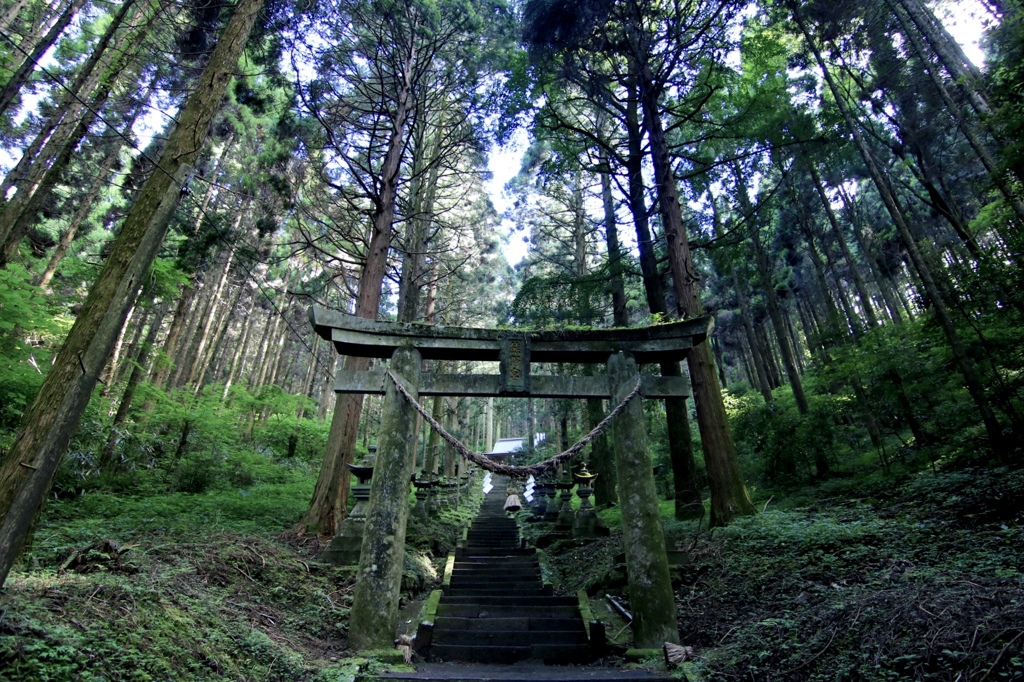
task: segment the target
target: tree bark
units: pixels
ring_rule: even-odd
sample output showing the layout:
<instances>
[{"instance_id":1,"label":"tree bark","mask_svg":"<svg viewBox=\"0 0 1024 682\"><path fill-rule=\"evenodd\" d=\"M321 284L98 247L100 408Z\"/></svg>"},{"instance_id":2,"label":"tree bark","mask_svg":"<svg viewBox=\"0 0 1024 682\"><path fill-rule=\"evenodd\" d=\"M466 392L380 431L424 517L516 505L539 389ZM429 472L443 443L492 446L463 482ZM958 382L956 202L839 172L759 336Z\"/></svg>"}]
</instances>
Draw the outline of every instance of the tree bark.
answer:
<instances>
[{"instance_id":1,"label":"tree bark","mask_svg":"<svg viewBox=\"0 0 1024 682\"><path fill-rule=\"evenodd\" d=\"M122 346L124 334L132 324L132 317L135 317L133 334L124 354L125 361L116 361L118 357L118 348L115 349L114 358L108 365L107 376L107 383L101 395L107 395L112 387L123 379L125 364L134 360L144 332L153 312L152 306L146 306L139 310L138 304L127 320L121 337L118 341L118 346Z\"/></svg>"},{"instance_id":2,"label":"tree bark","mask_svg":"<svg viewBox=\"0 0 1024 682\"><path fill-rule=\"evenodd\" d=\"M238 307L238 303L245 288L244 286L238 286L232 294L219 319L214 329L208 351L200 362L195 375L193 394L198 396L211 375L211 365L224 339L231 320Z\"/></svg>"},{"instance_id":3,"label":"tree bark","mask_svg":"<svg viewBox=\"0 0 1024 682\"><path fill-rule=\"evenodd\" d=\"M264 324L262 336L253 369L248 385L249 390L254 392L264 385L264 381L270 360L268 359L271 346L277 337L277 328L281 318L275 307L267 311L267 318Z\"/></svg>"},{"instance_id":4,"label":"tree bark","mask_svg":"<svg viewBox=\"0 0 1024 682\"><path fill-rule=\"evenodd\" d=\"M409 192L411 207L407 231L405 252L403 254L399 288L397 320L401 322L410 322L421 319L418 315L423 278L427 270L425 252L432 223L439 172L439 167L436 157L439 152L439 141L437 133L428 137L423 124L416 132L417 141Z\"/></svg>"},{"instance_id":5,"label":"tree bark","mask_svg":"<svg viewBox=\"0 0 1024 682\"><path fill-rule=\"evenodd\" d=\"M623 327L630 325L627 313L621 250L619 240L614 198L612 192L610 161L606 151L602 150L602 163L607 172L600 172L606 241L608 257L610 284L610 290L612 301L613 325Z\"/></svg>"},{"instance_id":6,"label":"tree bark","mask_svg":"<svg viewBox=\"0 0 1024 682\"><path fill-rule=\"evenodd\" d=\"M1004 172L999 167L988 145L983 140L974 121L970 120L962 109L953 99L939 73L931 65L931 60L922 42L922 36L909 24L913 23L907 15L904 5L911 3L894 0L889 3L915 51L921 59L924 68L950 114L986 169L997 188L1009 204L1019 220L1024 222L1024 204L1008 183Z\"/></svg>"},{"instance_id":7,"label":"tree bark","mask_svg":"<svg viewBox=\"0 0 1024 682\"><path fill-rule=\"evenodd\" d=\"M839 190L847 217L851 225L852 231L859 250L863 256L876 283L890 318L894 323L899 324L903 322L898 303L894 299L892 291L871 254L870 245L864 234L863 228L857 211L852 199L841 186Z\"/></svg>"},{"instance_id":8,"label":"tree bark","mask_svg":"<svg viewBox=\"0 0 1024 682\"><path fill-rule=\"evenodd\" d=\"M223 295L234 259L237 242L233 240L228 246L224 258L224 265L220 268L216 283L210 290L210 301L201 326L197 333L198 341L192 354L185 383L195 384L198 380L201 369L205 367L204 362L205 356L210 343L210 333L223 302ZM235 234L242 221L245 212L244 208L239 210L231 234Z\"/></svg>"},{"instance_id":9,"label":"tree bark","mask_svg":"<svg viewBox=\"0 0 1024 682\"><path fill-rule=\"evenodd\" d=\"M164 342L163 351L164 357L159 364L155 364L150 381L154 388L159 389L164 388L166 380L173 369L173 361L176 356L181 337L186 324L195 294L195 288L189 284L183 288L177 302L173 319ZM152 404L148 400L143 409L148 412L152 409Z\"/></svg>"},{"instance_id":10,"label":"tree bark","mask_svg":"<svg viewBox=\"0 0 1024 682\"><path fill-rule=\"evenodd\" d=\"M129 376L111 427L111 432L105 445L100 458L100 468L111 471L115 466L114 454L116 447L119 430L126 421L135 395L135 391L145 374L144 367L151 349L161 328L167 305L162 303L151 319L148 331L137 356L134 360L132 370Z\"/></svg>"},{"instance_id":11,"label":"tree bark","mask_svg":"<svg viewBox=\"0 0 1024 682\"><path fill-rule=\"evenodd\" d=\"M0 22L0 29L5 33L10 33L16 22L23 16L29 3L29 0L17 0L8 8ZM28 20L42 27L43 24L42 17L30 17ZM43 3L39 3L34 9L38 9Z\"/></svg>"},{"instance_id":12,"label":"tree bark","mask_svg":"<svg viewBox=\"0 0 1024 682\"><path fill-rule=\"evenodd\" d=\"M599 507L607 507L616 503L618 499L616 487L617 481L613 454L609 445L607 436L603 433L591 442L590 463L591 470L599 475L593 482L595 504ZM600 399L587 399L585 403L589 427L594 428L604 417L604 401Z\"/></svg>"},{"instance_id":13,"label":"tree bark","mask_svg":"<svg viewBox=\"0 0 1024 682\"><path fill-rule=\"evenodd\" d=\"M125 20L134 0L126 0L79 73L58 108L63 112L63 118L27 171L25 183L0 213L0 267L5 266L17 251L22 240L36 220L37 213L51 197L56 184L70 163L79 144L98 117L98 113L108 98L115 80L125 69L132 59L133 45L118 45L116 49L108 49L116 33ZM90 97L90 107L83 106L82 99ZM132 42L138 42L143 35L138 32Z\"/></svg>"},{"instance_id":14,"label":"tree bark","mask_svg":"<svg viewBox=\"0 0 1024 682\"><path fill-rule=\"evenodd\" d=\"M813 163L807 161L806 165L824 209L835 240L845 260L859 298L861 303L861 307L866 318L868 328L874 328L878 326L878 319L867 286L850 250L834 212L819 174Z\"/></svg>"},{"instance_id":15,"label":"tree bark","mask_svg":"<svg viewBox=\"0 0 1024 682\"><path fill-rule=\"evenodd\" d=\"M766 404L773 401L772 389L768 378L764 360L761 356L762 352L759 346L759 342L755 334L749 303L749 289L738 268L733 268L733 280L738 302L740 309L740 314L755 373L757 387L761 394Z\"/></svg>"},{"instance_id":16,"label":"tree bark","mask_svg":"<svg viewBox=\"0 0 1024 682\"><path fill-rule=\"evenodd\" d=\"M382 284L387 271L387 256L392 238L399 177L412 96L411 67L417 56L411 49L405 58L404 78L396 95L389 142L380 173L380 187L372 220L371 234L358 284L355 314L366 319L375 319L379 312ZM328 438L324 459L310 506L298 527L300 533L314 532L332 536L345 515L350 482L349 475L338 475L353 461L363 400L363 395L346 394L338 399ZM369 358L346 357L344 369L363 371L369 368Z\"/></svg>"},{"instance_id":17,"label":"tree bark","mask_svg":"<svg viewBox=\"0 0 1024 682\"><path fill-rule=\"evenodd\" d=\"M654 317L667 317L669 313L663 284L658 270L655 249L649 221L643 167L642 129L638 107L639 88L633 85L626 118L628 146L626 165L629 195L628 199L636 233L643 284L649 310ZM669 399L665 401L669 450L675 487L676 517L683 518L703 514L702 495L694 475L696 470L688 410L684 399ZM683 376L679 362L661 364L662 376Z\"/></svg>"},{"instance_id":18,"label":"tree bark","mask_svg":"<svg viewBox=\"0 0 1024 682\"><path fill-rule=\"evenodd\" d=\"M693 348L687 357L711 493L711 525L726 525L736 517L755 513L742 476L735 447L725 411L721 390L714 368L709 344L703 343ZM660 210L668 246L669 259L680 316L685 319L701 316L703 308L696 285L697 279L682 218L675 178L673 174L658 105L658 96L650 76L641 77L641 102L650 143Z\"/></svg>"},{"instance_id":19,"label":"tree bark","mask_svg":"<svg viewBox=\"0 0 1024 682\"><path fill-rule=\"evenodd\" d=\"M122 145L116 143L102 162L92 183L83 198L78 202L78 206L68 225L67 229L63 232L53 253L37 284L43 290L49 290L49 284L63 259L66 255L81 226L87 218L100 191L108 181L108 176L121 151Z\"/></svg>"},{"instance_id":20,"label":"tree bark","mask_svg":"<svg viewBox=\"0 0 1024 682\"><path fill-rule=\"evenodd\" d=\"M809 411L809 407L795 359L795 353L790 344L774 284L771 280L771 272L770 265L757 229L755 228L751 240L759 270L769 314L783 361L784 366L799 413L805 416Z\"/></svg>"},{"instance_id":21,"label":"tree bark","mask_svg":"<svg viewBox=\"0 0 1024 682\"><path fill-rule=\"evenodd\" d=\"M244 316L241 334L241 339L233 356L222 396L222 401L227 401L231 387L238 379L248 348L251 336L252 323L254 310L252 310Z\"/></svg>"},{"instance_id":22,"label":"tree bark","mask_svg":"<svg viewBox=\"0 0 1024 682\"><path fill-rule=\"evenodd\" d=\"M983 76L978 68L968 59L960 46L945 29L924 3L919 0L896 0L924 39L932 49L939 61L953 79L962 83L969 101L978 115L984 119L991 118L992 110L982 86Z\"/></svg>"}]
</instances>

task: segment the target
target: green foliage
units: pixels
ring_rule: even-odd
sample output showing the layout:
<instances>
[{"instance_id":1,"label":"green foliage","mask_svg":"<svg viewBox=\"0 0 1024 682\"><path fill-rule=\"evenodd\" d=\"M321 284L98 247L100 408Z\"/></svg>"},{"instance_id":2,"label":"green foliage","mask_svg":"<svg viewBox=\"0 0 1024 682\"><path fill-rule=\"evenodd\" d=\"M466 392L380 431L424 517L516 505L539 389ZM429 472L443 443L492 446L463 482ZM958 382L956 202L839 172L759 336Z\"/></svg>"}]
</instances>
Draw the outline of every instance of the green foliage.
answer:
<instances>
[{"instance_id":1,"label":"green foliage","mask_svg":"<svg viewBox=\"0 0 1024 682\"><path fill-rule=\"evenodd\" d=\"M18 615L0 619L0 669L17 680L142 680L339 679L347 669L330 647L312 642L337 638L350 602L351 574L312 563L313 545L294 545L271 539L290 529L306 509L316 473L297 458L282 463L269 455L237 447L216 470L217 487L201 494L156 492L187 467L212 466L194 454L186 455L175 472L155 468L132 471L131 495L92 489L71 499L51 499L22 562L26 571L14 573L3 597L3 612ZM248 472L244 488L229 488L232 468Z\"/></svg>"},{"instance_id":2,"label":"green foliage","mask_svg":"<svg viewBox=\"0 0 1024 682\"><path fill-rule=\"evenodd\" d=\"M461 501L461 506L441 509L437 515L426 520L411 516L408 520L407 533L407 545L422 552L430 554L435 557L445 557L455 549L461 539L463 531L475 517L483 495L479 485L470 484L470 493Z\"/></svg>"},{"instance_id":3,"label":"green foliage","mask_svg":"<svg viewBox=\"0 0 1024 682\"><path fill-rule=\"evenodd\" d=\"M328 426L314 419L297 417L300 407L312 414L308 398L286 394L274 385L254 393L237 386L231 389L227 403L221 399L225 388L221 385L208 385L198 397L187 391L163 391L144 384L139 390L139 401L150 401L152 410L137 421L130 420L118 430L115 454L118 465L115 471L100 471L95 454L109 434L109 418L102 414L102 399L93 399L94 419L86 419L70 454L64 459L54 485L59 494L89 489L140 492L173 490L192 493L250 487L265 483L279 483L290 480L292 470L306 470L323 456Z\"/></svg>"},{"instance_id":4,"label":"green foliage","mask_svg":"<svg viewBox=\"0 0 1024 682\"><path fill-rule=\"evenodd\" d=\"M112 549L125 558L116 564L104 564L95 553L72 546L68 571L47 568L15 576L2 600L10 616L0 624L0 664L7 679L33 681L136 680L343 679L344 670L355 672L340 659L337 648L313 643L337 638L351 599L351 574L345 571L315 566L305 551L253 534L180 535L157 542L145 541Z\"/></svg>"},{"instance_id":5,"label":"green foliage","mask_svg":"<svg viewBox=\"0 0 1024 682\"><path fill-rule=\"evenodd\" d=\"M16 262L0 270L0 430L14 428L20 425L20 418L42 383L44 370L48 367L53 356L53 351L67 327L67 322L60 314L57 302L44 300L38 288L32 285L32 274Z\"/></svg>"},{"instance_id":6,"label":"green foliage","mask_svg":"<svg viewBox=\"0 0 1024 682\"><path fill-rule=\"evenodd\" d=\"M352 571L315 563L319 544L299 541L287 532L304 511L315 481L315 471L294 459L262 466L265 478L272 472L280 481L258 484L250 489L218 489L199 494L139 492L130 495L93 491L72 499L51 500L20 571L15 571L0 599L0 677L32 682L94 680L349 680L368 662L345 658L344 643L353 582ZM459 508L445 510L428 523L410 522L404 588L418 592L436 583L437 575L428 550L434 545L445 557L475 512L481 494L476 487Z\"/></svg>"},{"instance_id":7,"label":"green foliage","mask_svg":"<svg viewBox=\"0 0 1024 682\"><path fill-rule=\"evenodd\" d=\"M818 457L841 460L843 452L840 435L843 428L840 424L844 410L849 404L849 396L823 393L811 393L808 400L810 409L807 415L799 415L791 391L779 389L775 401L766 404L759 395L749 394L734 400L732 408L733 416L731 423L735 440L745 462L750 464L745 468L756 480L761 479L776 485L785 485L813 475Z\"/></svg>"},{"instance_id":8,"label":"green foliage","mask_svg":"<svg viewBox=\"0 0 1024 682\"><path fill-rule=\"evenodd\" d=\"M803 377L811 409L807 415L799 414L788 386L776 389L772 403L765 403L759 394L727 391L724 399L746 474L759 485L791 489L817 474L816 457L826 457L834 477L865 476L878 469L890 469L893 476L947 460L976 459L986 439L969 396L953 371L953 357L940 329L925 316L912 322L876 328L858 337L856 341L833 347L829 364L810 367ZM997 322L987 318L978 321L986 336L988 351L1007 358L1020 332L1012 317L1008 316ZM1009 382L994 382L988 389L1002 400L1011 400L1016 387ZM878 426L882 442L878 449L869 440L864 421L870 416ZM859 383L863 395L859 397L852 387Z\"/></svg>"},{"instance_id":9,"label":"green foliage","mask_svg":"<svg viewBox=\"0 0 1024 682\"><path fill-rule=\"evenodd\" d=\"M1020 86L1024 69L1024 35L1022 28L1024 16L1018 7L1004 13L1002 22L992 30L988 41L990 66L988 75L995 106L997 110L991 121L1001 133L1003 142L1001 154L1003 163L1018 179L1024 176L1024 138L1021 134L1024 129L1024 98Z\"/></svg>"},{"instance_id":10,"label":"green foliage","mask_svg":"<svg viewBox=\"0 0 1024 682\"><path fill-rule=\"evenodd\" d=\"M260 485L247 489L225 489L196 494L177 492L127 495L102 491L88 492L76 499L51 501L48 505L44 524L33 545L32 556L45 565L56 562L69 546L90 545L104 539L112 539L122 543L133 542L142 537L191 538L195 539L224 532L243 534L277 533L289 529L304 511L312 490L312 471L294 470L286 482Z\"/></svg>"}]
</instances>

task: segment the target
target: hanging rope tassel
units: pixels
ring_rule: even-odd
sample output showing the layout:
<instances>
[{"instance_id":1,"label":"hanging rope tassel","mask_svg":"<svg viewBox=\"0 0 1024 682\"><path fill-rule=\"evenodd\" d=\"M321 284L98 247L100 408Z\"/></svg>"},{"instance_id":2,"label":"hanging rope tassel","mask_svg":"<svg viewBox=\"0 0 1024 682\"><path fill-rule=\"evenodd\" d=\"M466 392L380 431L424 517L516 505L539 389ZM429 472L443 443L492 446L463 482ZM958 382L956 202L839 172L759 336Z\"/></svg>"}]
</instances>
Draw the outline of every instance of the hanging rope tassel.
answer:
<instances>
[{"instance_id":1,"label":"hanging rope tassel","mask_svg":"<svg viewBox=\"0 0 1024 682\"><path fill-rule=\"evenodd\" d=\"M401 396L411 404L435 431L463 457L484 469L493 473L518 478L524 478L530 475L536 476L553 469L577 455L589 443L604 432L618 414L627 407L631 400L641 394L641 380L638 376L635 387L603 420L573 446L543 462L525 466L511 466L498 463L482 454L474 452L444 429L412 396L397 377L387 368L386 373Z\"/></svg>"}]
</instances>

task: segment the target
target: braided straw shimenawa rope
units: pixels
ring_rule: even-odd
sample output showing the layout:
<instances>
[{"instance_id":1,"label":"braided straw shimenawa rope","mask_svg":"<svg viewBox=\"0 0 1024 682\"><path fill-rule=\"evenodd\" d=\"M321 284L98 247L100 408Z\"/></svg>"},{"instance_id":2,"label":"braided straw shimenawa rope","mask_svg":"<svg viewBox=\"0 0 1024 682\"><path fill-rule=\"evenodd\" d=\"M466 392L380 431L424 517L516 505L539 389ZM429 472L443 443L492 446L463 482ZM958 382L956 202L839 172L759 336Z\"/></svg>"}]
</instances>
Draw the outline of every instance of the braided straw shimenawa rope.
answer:
<instances>
[{"instance_id":1,"label":"braided straw shimenawa rope","mask_svg":"<svg viewBox=\"0 0 1024 682\"><path fill-rule=\"evenodd\" d=\"M588 433L570 448L542 462L524 466L512 466L498 463L482 454L474 452L444 429L412 396L397 377L387 368L386 373L401 394L437 432L449 444L461 455L473 463L490 472L515 478L524 478L530 475L538 475L553 469L577 455L590 442L605 431L612 421L641 391L641 382L639 376L634 388L609 414Z\"/></svg>"}]
</instances>

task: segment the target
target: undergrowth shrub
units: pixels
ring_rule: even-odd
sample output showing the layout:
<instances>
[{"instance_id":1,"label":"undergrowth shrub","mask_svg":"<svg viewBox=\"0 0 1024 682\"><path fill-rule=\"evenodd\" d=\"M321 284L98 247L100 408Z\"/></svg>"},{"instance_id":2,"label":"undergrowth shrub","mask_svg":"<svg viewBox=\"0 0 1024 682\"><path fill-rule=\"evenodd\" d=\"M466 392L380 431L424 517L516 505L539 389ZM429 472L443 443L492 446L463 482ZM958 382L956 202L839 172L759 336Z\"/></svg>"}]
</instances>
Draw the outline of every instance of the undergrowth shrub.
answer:
<instances>
[{"instance_id":1,"label":"undergrowth shrub","mask_svg":"<svg viewBox=\"0 0 1024 682\"><path fill-rule=\"evenodd\" d=\"M23 414L40 387L61 338L71 325L59 298L46 298L32 282L32 274L18 263L12 262L0 271L0 431L19 428Z\"/></svg>"},{"instance_id":2,"label":"undergrowth shrub","mask_svg":"<svg viewBox=\"0 0 1024 682\"><path fill-rule=\"evenodd\" d=\"M822 394L812 393L808 394L809 412L803 415L799 414L791 390L776 390L776 399L766 404L759 394L749 394L739 397L732 397L728 404L734 437L746 471L752 480L779 486L791 486L815 477L818 473L819 460L824 460L830 469L843 462L845 436L842 416L850 398L842 394Z\"/></svg>"}]
</instances>

